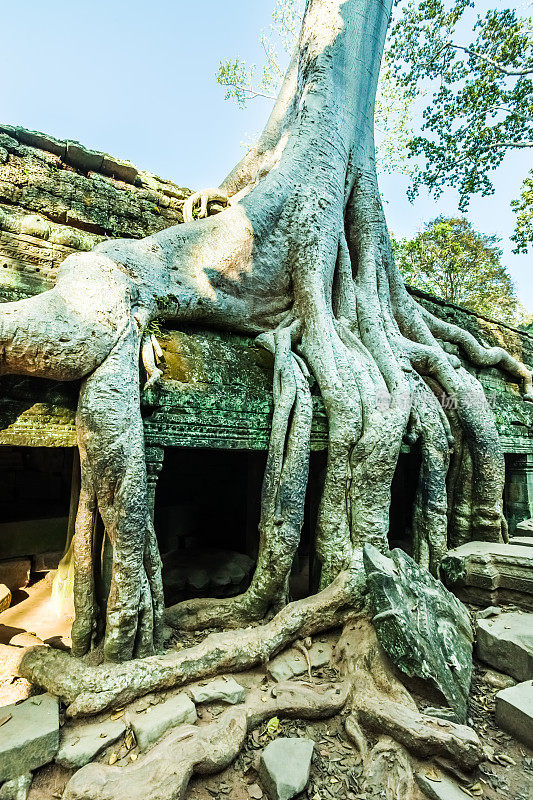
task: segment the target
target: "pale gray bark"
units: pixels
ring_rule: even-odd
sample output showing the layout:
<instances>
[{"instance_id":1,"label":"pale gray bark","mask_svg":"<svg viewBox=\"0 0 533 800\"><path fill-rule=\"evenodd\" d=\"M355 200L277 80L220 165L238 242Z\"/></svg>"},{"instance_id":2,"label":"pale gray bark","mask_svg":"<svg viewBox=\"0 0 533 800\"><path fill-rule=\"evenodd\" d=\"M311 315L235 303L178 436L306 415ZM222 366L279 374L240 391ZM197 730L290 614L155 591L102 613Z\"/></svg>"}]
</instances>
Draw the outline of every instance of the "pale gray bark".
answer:
<instances>
[{"instance_id":1,"label":"pale gray bark","mask_svg":"<svg viewBox=\"0 0 533 800\"><path fill-rule=\"evenodd\" d=\"M328 466L318 520L317 545L325 587L344 569L350 575L348 599L353 603L364 584L360 552L365 541L386 548L391 485L403 437L420 438L423 458L416 512L416 548L422 562L435 571L446 546L447 522L455 538L500 539L502 530L503 460L494 421L479 384L442 348L442 341L455 341L476 364L499 365L523 381L526 394L531 394L531 373L500 349L485 350L465 333L434 319L408 295L394 263L376 179L373 134L374 97L392 0L308 0L298 47L279 99L258 145L243 159L216 193L217 203L228 192L232 205L217 215L173 227L139 241L116 240L102 243L91 253L68 257L61 267L56 288L30 300L5 305L0 312L1 370L66 380L83 379L77 418L81 466L81 492L74 546L76 566L74 652L83 655L97 642L102 621L95 591L94 518L98 508L113 548L113 577L107 608L104 653L112 661L150 653L160 642L162 603L160 564L147 498L143 437L139 405L139 358L146 366L149 380L156 376L146 329L153 318L221 327L254 335L275 353L274 417L262 503L260 552L256 574L246 595L227 602L194 601L169 610L169 619L181 626L242 625L277 610L286 600L287 578L302 523L309 448L310 404L307 369L316 377L329 420ZM461 447L460 465L453 464L455 491L449 495L446 484L453 428ZM456 395L459 405L447 421L428 388Z\"/></svg>"}]
</instances>

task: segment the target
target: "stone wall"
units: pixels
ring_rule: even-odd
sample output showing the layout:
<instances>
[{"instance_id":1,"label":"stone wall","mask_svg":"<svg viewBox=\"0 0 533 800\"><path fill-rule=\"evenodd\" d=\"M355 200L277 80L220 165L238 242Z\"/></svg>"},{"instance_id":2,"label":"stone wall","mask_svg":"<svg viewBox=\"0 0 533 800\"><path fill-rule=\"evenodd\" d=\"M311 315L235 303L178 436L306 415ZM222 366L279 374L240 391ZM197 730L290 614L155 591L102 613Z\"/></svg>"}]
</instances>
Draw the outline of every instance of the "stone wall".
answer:
<instances>
[{"instance_id":1,"label":"stone wall","mask_svg":"<svg viewBox=\"0 0 533 800\"><path fill-rule=\"evenodd\" d=\"M0 302L28 296L52 286L58 266L68 253L89 249L106 237L141 237L182 221L182 205L191 191L138 169L130 163L84 148L79 144L4 125L0 127ZM161 341L167 358L163 384L156 390L143 395L147 444L158 447L177 446L264 450L268 441L272 403L270 384L271 368L270 357L245 337L201 331L162 331ZM76 387L35 379L4 377L0 405L0 444L44 446L74 446ZM498 369L473 370L481 380L493 406L504 447L507 453L533 453L533 406L522 401L518 385ZM415 298L438 316L470 331L481 343L501 345L518 358L533 366L533 333L518 330L412 289ZM323 407L315 386L314 401L313 449L326 447L327 425Z\"/></svg>"}]
</instances>

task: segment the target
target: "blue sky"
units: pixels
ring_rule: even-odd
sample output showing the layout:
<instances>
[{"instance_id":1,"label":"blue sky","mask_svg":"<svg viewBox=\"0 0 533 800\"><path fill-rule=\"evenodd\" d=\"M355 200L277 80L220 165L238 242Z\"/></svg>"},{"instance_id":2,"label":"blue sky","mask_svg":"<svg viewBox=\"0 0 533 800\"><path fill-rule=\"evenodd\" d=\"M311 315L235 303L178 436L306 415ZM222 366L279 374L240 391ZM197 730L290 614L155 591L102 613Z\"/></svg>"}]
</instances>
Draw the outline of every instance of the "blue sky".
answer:
<instances>
[{"instance_id":1,"label":"blue sky","mask_svg":"<svg viewBox=\"0 0 533 800\"><path fill-rule=\"evenodd\" d=\"M131 160L140 167L195 189L218 184L243 154L242 142L261 130L269 111L268 101L256 100L244 111L224 99L224 90L214 80L220 60L238 55L250 62L262 60L257 35L270 25L273 0L154 0L150 3L133 0L47 0L24 0L23 4L3 3L1 19L2 45L0 52L0 120L83 142L87 146ZM517 196L524 171L524 154L509 157L495 179L496 195L472 200L469 216L478 229L502 236L506 262L518 288L520 300L533 312L533 275L531 255L513 256L509 240L515 219L509 207L510 200ZM381 184L389 226L397 236L410 236L439 213L450 214L457 212L456 195L450 191L437 201L422 196L412 206L406 198L407 180L401 176L383 176ZM482 0L479 6L500 5ZM522 7L522 0L507 4Z\"/></svg>"}]
</instances>

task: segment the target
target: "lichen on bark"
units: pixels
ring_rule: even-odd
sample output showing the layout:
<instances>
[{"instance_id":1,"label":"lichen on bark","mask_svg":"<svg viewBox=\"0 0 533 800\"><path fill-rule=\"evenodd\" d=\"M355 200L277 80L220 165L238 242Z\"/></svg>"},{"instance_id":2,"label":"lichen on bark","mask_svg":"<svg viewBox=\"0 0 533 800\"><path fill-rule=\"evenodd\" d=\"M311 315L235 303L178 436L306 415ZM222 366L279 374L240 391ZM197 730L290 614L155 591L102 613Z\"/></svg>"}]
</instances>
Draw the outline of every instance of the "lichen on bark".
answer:
<instances>
[{"instance_id":1,"label":"lichen on bark","mask_svg":"<svg viewBox=\"0 0 533 800\"><path fill-rule=\"evenodd\" d=\"M104 241L91 252L69 256L60 267L56 287L30 299L4 304L0 311L0 365L3 373L28 374L62 380L82 380L76 421L81 464L81 492L74 539L76 621L73 630L73 655L83 656L103 638L105 659L118 662L153 653L161 644L163 617L161 564L147 500L143 432L140 410L140 361L151 366L149 326L156 317L172 325L199 324L252 334L274 354L274 415L262 496L259 557L251 586L242 596L224 601L192 600L169 609L166 618L177 627L244 626L278 612L287 601L288 575L301 530L308 469L311 410L308 375L315 376L329 422L328 462L315 537L323 589L341 575L346 605L357 606L365 584L362 551L365 542L386 550L392 480L403 440L420 442L422 463L414 517L415 549L419 562L435 573L450 539L457 545L472 538L499 541L505 531L502 509L504 462L493 417L479 383L444 347L454 342L474 366L500 365L523 383L525 395L532 400L531 372L500 348L483 348L469 333L435 318L409 295L395 266L376 178L373 126L375 92L392 0L308 0L299 41L277 102L260 139L218 189L197 197L202 216L212 196L220 209L229 197L229 206L217 214L176 225L139 241ZM97 594L99 563L98 514L113 549L112 582L105 610ZM456 398L454 409L445 413L435 398L443 392Z\"/></svg>"}]
</instances>

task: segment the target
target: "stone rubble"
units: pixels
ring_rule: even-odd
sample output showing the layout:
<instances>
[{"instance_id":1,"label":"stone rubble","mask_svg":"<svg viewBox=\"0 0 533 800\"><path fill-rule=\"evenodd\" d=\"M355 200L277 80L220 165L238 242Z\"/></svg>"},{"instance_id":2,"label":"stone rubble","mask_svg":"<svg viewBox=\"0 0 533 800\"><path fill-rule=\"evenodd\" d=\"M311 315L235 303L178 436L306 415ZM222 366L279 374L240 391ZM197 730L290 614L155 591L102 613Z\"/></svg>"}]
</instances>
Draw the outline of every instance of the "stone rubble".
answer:
<instances>
[{"instance_id":1,"label":"stone rubble","mask_svg":"<svg viewBox=\"0 0 533 800\"><path fill-rule=\"evenodd\" d=\"M235 704L243 702L247 691L232 677L220 677L203 685L199 684L188 686L186 690L196 704L220 701L230 704Z\"/></svg>"},{"instance_id":2,"label":"stone rubble","mask_svg":"<svg viewBox=\"0 0 533 800\"><path fill-rule=\"evenodd\" d=\"M498 606L490 606L481 610L476 613L476 619L485 619L496 616L502 613L502 609Z\"/></svg>"},{"instance_id":3,"label":"stone rubble","mask_svg":"<svg viewBox=\"0 0 533 800\"><path fill-rule=\"evenodd\" d=\"M518 681L523 681L533 678L533 613L508 612L491 619L478 619L476 624L477 654L480 660L501 672L510 675Z\"/></svg>"},{"instance_id":4,"label":"stone rubble","mask_svg":"<svg viewBox=\"0 0 533 800\"><path fill-rule=\"evenodd\" d=\"M124 719L132 728L141 751L145 750L171 728L184 723L196 723L197 717L195 705L185 693L181 693L157 705L148 706L145 711L141 712L128 711Z\"/></svg>"},{"instance_id":5,"label":"stone rubble","mask_svg":"<svg viewBox=\"0 0 533 800\"><path fill-rule=\"evenodd\" d=\"M32 773L28 773L6 782L0 787L0 800L26 800L32 783Z\"/></svg>"},{"instance_id":6,"label":"stone rubble","mask_svg":"<svg viewBox=\"0 0 533 800\"><path fill-rule=\"evenodd\" d=\"M496 697L495 714L496 723L506 732L533 749L533 680L528 680L509 688L504 689L497 693Z\"/></svg>"},{"instance_id":7,"label":"stone rubble","mask_svg":"<svg viewBox=\"0 0 533 800\"><path fill-rule=\"evenodd\" d=\"M259 775L263 787L271 800L290 800L304 790L309 781L314 742L309 739L280 737L268 744L263 751L260 758Z\"/></svg>"},{"instance_id":8,"label":"stone rubble","mask_svg":"<svg viewBox=\"0 0 533 800\"><path fill-rule=\"evenodd\" d=\"M5 706L0 709L0 719L8 718L0 727L0 781L9 781L34 770L53 760L59 746L59 708L58 699L49 694L42 694L30 698L18 704Z\"/></svg>"},{"instance_id":9,"label":"stone rubble","mask_svg":"<svg viewBox=\"0 0 533 800\"><path fill-rule=\"evenodd\" d=\"M90 762L104 749L119 739L126 729L126 724L122 719L84 724L75 724L71 726L66 726L61 730L59 750L55 759L58 764L67 768L79 768Z\"/></svg>"}]
</instances>

